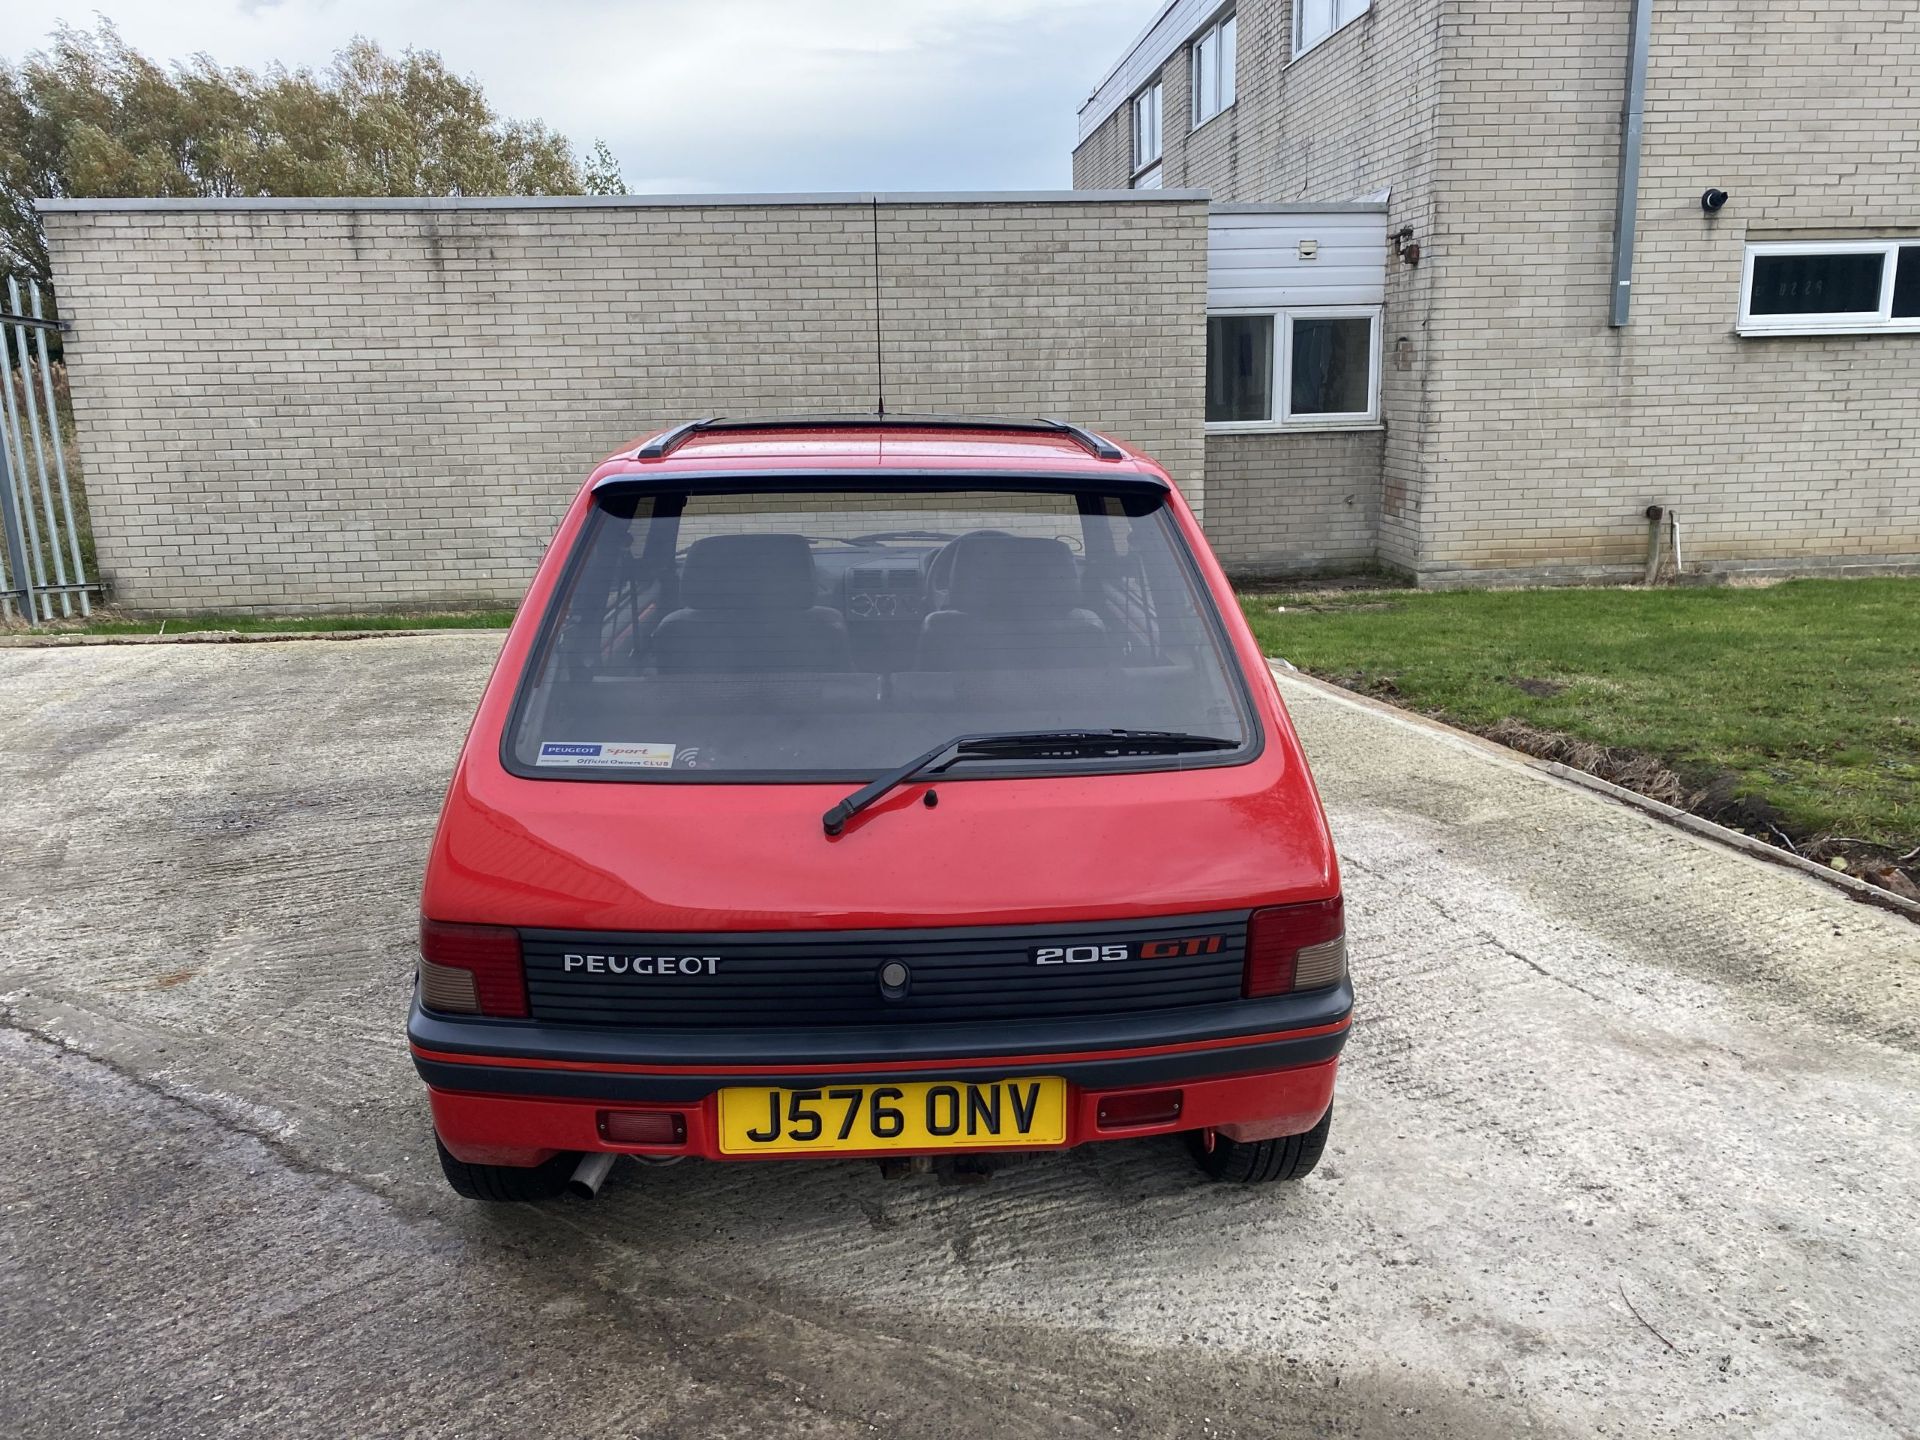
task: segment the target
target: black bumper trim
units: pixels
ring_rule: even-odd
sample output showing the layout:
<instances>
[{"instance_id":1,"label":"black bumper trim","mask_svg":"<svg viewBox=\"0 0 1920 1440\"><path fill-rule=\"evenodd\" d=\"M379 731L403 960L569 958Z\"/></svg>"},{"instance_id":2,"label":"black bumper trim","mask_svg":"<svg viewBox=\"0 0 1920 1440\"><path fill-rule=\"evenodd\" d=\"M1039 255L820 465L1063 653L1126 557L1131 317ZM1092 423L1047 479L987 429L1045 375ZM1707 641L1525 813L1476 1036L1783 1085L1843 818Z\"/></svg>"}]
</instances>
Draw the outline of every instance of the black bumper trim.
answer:
<instances>
[{"instance_id":1,"label":"black bumper trim","mask_svg":"<svg viewBox=\"0 0 1920 1440\"><path fill-rule=\"evenodd\" d=\"M1146 1048L1316 1028L1345 1020L1354 1006L1350 981L1327 990L1269 998L1080 1018L831 1026L713 1028L688 1026L603 1028L545 1022L449 1016L423 1011L415 996L407 1028L408 1040L418 1049L490 1057L587 1063L698 1067L859 1065Z\"/></svg>"},{"instance_id":2,"label":"black bumper trim","mask_svg":"<svg viewBox=\"0 0 1920 1440\"><path fill-rule=\"evenodd\" d=\"M702 1070L698 1064L668 1073L639 1073L454 1062L414 1056L417 1072L433 1088L471 1093L663 1103L696 1103L729 1084L801 1088L825 1083L826 1078L804 1066L847 1063L816 1052L801 1060L765 1060L749 1056L723 1061L709 1057L708 1064L793 1064L794 1070L741 1075ZM1111 1040L1106 1045L999 1047L996 1065L955 1065L952 1076L985 1080L1041 1073L1061 1076L1082 1088L1111 1088L1201 1080L1221 1076L1278 1070L1327 1061L1340 1054L1350 1030L1344 1025L1339 1030L1163 1053L1074 1060L1024 1060L1008 1051L1018 1048L1038 1055L1118 1048ZM834 1073L832 1081L851 1084L930 1078L939 1070L899 1069L901 1059L965 1059L951 1050L944 1055L865 1057L854 1062L860 1069ZM1347 1019L1351 1002L1335 1013L1291 1028L1313 1028ZM452 1049L434 1043L410 1026L412 1041L423 1049ZM628 1054L626 1063L662 1063L657 1057ZM463 1046L465 1053L506 1055L505 1047L484 1052ZM1268 1026L1252 1034L1269 1033L1277 1027Z\"/></svg>"}]
</instances>

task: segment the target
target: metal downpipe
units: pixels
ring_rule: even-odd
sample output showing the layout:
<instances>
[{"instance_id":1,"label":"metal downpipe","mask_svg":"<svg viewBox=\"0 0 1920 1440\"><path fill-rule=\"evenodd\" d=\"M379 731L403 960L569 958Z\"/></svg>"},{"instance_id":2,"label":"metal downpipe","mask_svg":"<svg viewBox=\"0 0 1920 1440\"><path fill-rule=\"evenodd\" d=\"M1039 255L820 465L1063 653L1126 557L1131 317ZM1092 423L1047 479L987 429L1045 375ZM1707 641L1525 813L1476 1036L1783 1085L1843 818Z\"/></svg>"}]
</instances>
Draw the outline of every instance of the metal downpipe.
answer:
<instances>
[{"instance_id":1,"label":"metal downpipe","mask_svg":"<svg viewBox=\"0 0 1920 1440\"><path fill-rule=\"evenodd\" d=\"M1610 325L1618 328L1627 325L1630 315L1633 255L1637 222L1637 207L1649 41L1653 0L1632 0L1626 82L1622 115L1620 153L1612 266Z\"/></svg>"}]
</instances>

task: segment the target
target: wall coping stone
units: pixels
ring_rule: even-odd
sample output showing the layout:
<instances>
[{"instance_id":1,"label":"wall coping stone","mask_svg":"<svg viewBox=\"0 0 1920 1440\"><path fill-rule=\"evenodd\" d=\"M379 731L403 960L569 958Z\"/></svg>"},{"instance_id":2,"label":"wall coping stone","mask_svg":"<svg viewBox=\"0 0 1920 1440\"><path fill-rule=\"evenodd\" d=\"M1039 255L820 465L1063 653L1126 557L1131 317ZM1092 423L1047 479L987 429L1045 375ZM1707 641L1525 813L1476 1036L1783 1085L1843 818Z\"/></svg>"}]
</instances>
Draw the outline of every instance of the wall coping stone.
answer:
<instances>
[{"instance_id":1,"label":"wall coping stone","mask_svg":"<svg viewBox=\"0 0 1920 1440\"><path fill-rule=\"evenodd\" d=\"M704 208L879 205L888 206L920 206L1191 203L1208 201L1209 191L1193 189L1135 190L1132 189L1046 191L848 192L686 195L598 196L330 197L168 197L50 198L34 202L40 213L105 212L144 212L435 211Z\"/></svg>"}]
</instances>

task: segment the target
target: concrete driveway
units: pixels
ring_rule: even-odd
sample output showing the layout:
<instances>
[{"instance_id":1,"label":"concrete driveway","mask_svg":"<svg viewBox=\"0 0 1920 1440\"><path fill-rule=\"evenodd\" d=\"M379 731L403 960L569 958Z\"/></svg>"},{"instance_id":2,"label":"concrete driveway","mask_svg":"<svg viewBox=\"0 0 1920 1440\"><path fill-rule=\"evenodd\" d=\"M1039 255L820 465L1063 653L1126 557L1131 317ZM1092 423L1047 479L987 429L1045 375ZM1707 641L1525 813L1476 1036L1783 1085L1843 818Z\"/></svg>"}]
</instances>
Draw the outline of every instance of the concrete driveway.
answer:
<instances>
[{"instance_id":1,"label":"concrete driveway","mask_svg":"<svg viewBox=\"0 0 1920 1440\"><path fill-rule=\"evenodd\" d=\"M9 1435L508 1434L648 1435L1871 1436L1911 1435L1920 1406L1920 927L1529 770L1501 752L1289 682L1346 865L1360 1005L1328 1160L1303 1186L1232 1190L1200 1184L1175 1142L1112 1145L1005 1165L985 1186L882 1180L874 1166L620 1168L600 1202L480 1210L444 1191L402 1037L417 878L443 783L498 637L0 651L0 1431Z\"/></svg>"}]
</instances>

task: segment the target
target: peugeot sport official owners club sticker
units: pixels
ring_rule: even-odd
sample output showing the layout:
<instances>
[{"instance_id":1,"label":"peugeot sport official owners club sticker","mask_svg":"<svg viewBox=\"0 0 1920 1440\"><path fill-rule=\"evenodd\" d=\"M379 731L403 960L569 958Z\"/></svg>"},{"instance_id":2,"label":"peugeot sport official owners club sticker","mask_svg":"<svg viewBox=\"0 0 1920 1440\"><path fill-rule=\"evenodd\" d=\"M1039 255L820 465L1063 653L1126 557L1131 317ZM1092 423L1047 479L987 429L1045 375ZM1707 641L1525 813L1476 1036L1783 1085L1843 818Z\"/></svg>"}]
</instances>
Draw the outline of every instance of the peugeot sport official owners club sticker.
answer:
<instances>
[{"instance_id":1,"label":"peugeot sport official owners club sticker","mask_svg":"<svg viewBox=\"0 0 1920 1440\"><path fill-rule=\"evenodd\" d=\"M654 742L546 742L541 745L537 762L541 766L648 768L672 768L677 746Z\"/></svg>"}]
</instances>

